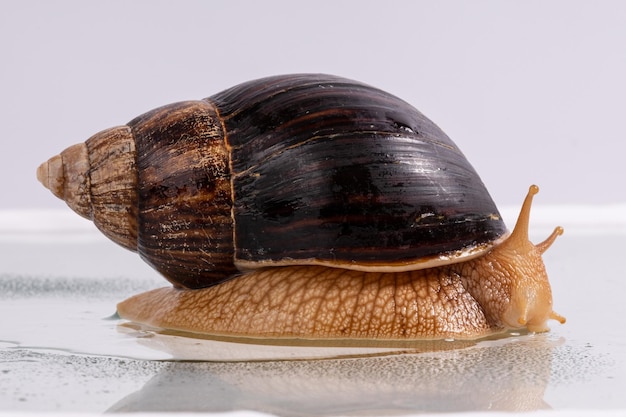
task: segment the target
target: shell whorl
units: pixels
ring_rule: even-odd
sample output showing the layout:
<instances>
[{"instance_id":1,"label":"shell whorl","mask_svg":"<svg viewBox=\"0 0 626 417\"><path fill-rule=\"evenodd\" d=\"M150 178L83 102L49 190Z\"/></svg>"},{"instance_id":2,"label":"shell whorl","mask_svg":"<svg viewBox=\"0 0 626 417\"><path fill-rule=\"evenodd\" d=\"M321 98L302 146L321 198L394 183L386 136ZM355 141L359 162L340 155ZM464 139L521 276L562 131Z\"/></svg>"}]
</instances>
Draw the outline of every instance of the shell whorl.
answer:
<instances>
[{"instance_id":1,"label":"shell whorl","mask_svg":"<svg viewBox=\"0 0 626 417\"><path fill-rule=\"evenodd\" d=\"M231 152L235 238L235 263L247 269L262 266L316 264L359 270L408 270L455 262L483 253L506 233L506 228L491 197L477 173L453 141L434 123L412 106L397 97L369 85L330 75L296 74L270 77L241 84L210 97L220 111Z\"/></svg>"},{"instance_id":2,"label":"shell whorl","mask_svg":"<svg viewBox=\"0 0 626 417\"><path fill-rule=\"evenodd\" d=\"M237 271L233 263L233 224L229 156L220 119L214 106L208 102L200 100L177 103L155 109L129 122L137 145L138 201L138 253L151 265L177 286L197 288L215 284L232 277Z\"/></svg>"},{"instance_id":3,"label":"shell whorl","mask_svg":"<svg viewBox=\"0 0 626 417\"><path fill-rule=\"evenodd\" d=\"M136 154L135 143L129 126L121 126L105 130L94 135L85 142L71 146L42 164L37 171L38 180L55 195L65 201L76 213L90 220L109 238L124 247L133 251L137 251L137 178L135 166Z\"/></svg>"}]
</instances>

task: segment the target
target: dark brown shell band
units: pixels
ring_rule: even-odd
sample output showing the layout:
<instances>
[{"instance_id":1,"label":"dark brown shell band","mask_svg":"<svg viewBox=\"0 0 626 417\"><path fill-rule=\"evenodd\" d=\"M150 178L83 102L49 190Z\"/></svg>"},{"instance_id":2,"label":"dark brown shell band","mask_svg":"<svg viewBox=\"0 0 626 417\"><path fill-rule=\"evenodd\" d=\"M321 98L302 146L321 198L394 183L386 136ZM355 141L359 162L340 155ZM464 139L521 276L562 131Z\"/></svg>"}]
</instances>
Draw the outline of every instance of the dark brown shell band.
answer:
<instances>
[{"instance_id":1,"label":"dark brown shell band","mask_svg":"<svg viewBox=\"0 0 626 417\"><path fill-rule=\"evenodd\" d=\"M222 128L213 106L203 101L190 101L159 108L140 116L129 123L137 144L139 231L138 248L143 258L177 286L196 288L214 284L230 277L236 272L233 263L233 239L231 211L232 204L228 153L224 145Z\"/></svg>"}]
</instances>

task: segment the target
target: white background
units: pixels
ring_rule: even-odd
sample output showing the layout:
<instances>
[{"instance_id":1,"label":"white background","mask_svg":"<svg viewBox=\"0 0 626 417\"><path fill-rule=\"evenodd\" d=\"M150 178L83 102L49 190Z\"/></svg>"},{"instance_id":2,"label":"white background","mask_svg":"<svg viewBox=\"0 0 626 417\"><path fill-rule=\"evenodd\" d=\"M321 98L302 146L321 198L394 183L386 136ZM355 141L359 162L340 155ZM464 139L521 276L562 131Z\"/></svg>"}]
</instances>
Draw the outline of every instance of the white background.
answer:
<instances>
[{"instance_id":1,"label":"white background","mask_svg":"<svg viewBox=\"0 0 626 417\"><path fill-rule=\"evenodd\" d=\"M175 101L206 97L242 81L275 74L297 72L325 72L360 80L401 96L442 127L460 147L482 177L498 205L518 205L532 182L542 186L536 204L601 204L626 202L623 165L626 98L626 1L388 1L174 1L45 1L0 1L0 111L2 150L0 157L0 209L57 208L66 207L36 182L35 167L51 156L105 128L122 124L149 109Z\"/></svg>"}]
</instances>

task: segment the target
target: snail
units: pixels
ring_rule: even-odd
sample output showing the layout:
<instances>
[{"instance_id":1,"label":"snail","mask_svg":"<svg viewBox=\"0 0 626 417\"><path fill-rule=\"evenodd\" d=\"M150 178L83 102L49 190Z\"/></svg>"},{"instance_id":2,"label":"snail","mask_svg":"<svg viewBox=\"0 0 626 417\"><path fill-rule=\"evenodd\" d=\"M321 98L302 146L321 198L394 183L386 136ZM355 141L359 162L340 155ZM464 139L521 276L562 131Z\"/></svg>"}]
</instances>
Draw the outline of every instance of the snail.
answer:
<instances>
[{"instance_id":1,"label":"snail","mask_svg":"<svg viewBox=\"0 0 626 417\"><path fill-rule=\"evenodd\" d=\"M531 185L513 231L509 233L483 182L459 149L441 129L407 102L369 85L339 77L319 74L294 74L249 81L202 100L181 102L154 109L121 126L105 130L49 159L37 169L38 180L79 214L92 221L108 238L137 253L174 285L131 297L117 306L120 317L155 327L215 336L281 340L310 339L378 340L471 339L523 327L533 332L548 331L547 320L566 321L552 309L552 293L541 256L564 230L560 226L543 242L535 245L528 240L530 208L538 187Z\"/></svg>"}]
</instances>

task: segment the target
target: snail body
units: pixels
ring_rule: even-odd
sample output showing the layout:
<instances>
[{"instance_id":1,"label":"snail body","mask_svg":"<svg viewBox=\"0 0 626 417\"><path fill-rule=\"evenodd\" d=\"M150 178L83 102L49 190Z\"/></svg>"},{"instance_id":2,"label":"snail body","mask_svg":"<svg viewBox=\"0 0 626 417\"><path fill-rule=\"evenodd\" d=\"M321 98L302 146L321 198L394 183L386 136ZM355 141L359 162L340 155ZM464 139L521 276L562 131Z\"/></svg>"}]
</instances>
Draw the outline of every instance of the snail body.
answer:
<instances>
[{"instance_id":1,"label":"snail body","mask_svg":"<svg viewBox=\"0 0 626 417\"><path fill-rule=\"evenodd\" d=\"M531 187L514 230L510 235L482 181L456 145L437 126L409 104L385 92L360 83L333 76L302 74L267 78L244 83L203 100L177 103L153 110L122 126L102 131L81 144L74 145L40 166L37 176L43 184L120 245L137 252L175 286L131 297L117 307L122 317L159 327L225 336L265 338L366 339L472 338L509 328L527 327L534 331L545 331L547 319L565 320L552 311L552 297L541 255L562 231L559 227L546 241L536 246L528 241L527 232L531 201L538 188Z\"/></svg>"}]
</instances>

